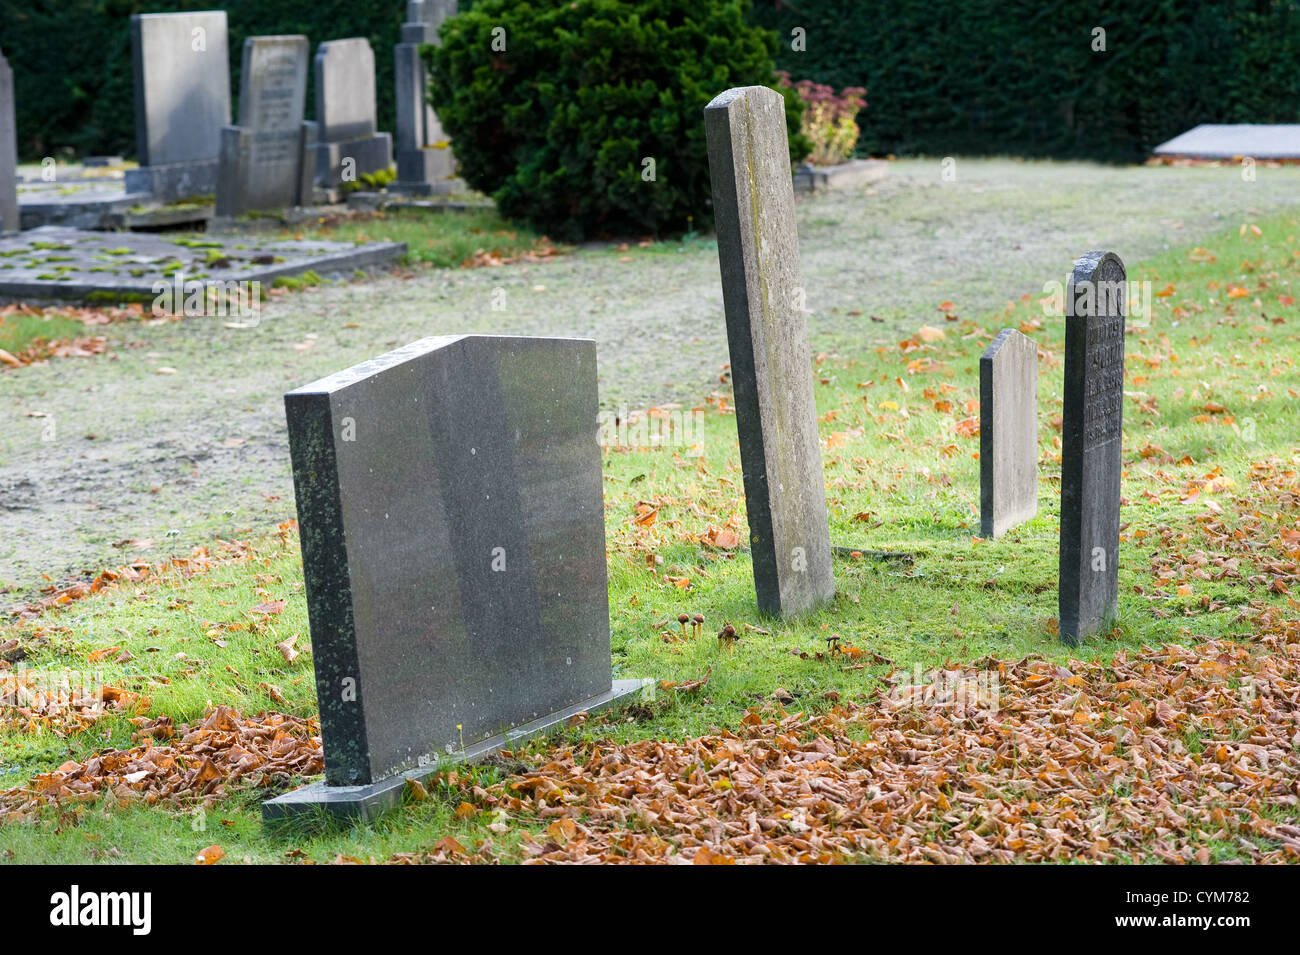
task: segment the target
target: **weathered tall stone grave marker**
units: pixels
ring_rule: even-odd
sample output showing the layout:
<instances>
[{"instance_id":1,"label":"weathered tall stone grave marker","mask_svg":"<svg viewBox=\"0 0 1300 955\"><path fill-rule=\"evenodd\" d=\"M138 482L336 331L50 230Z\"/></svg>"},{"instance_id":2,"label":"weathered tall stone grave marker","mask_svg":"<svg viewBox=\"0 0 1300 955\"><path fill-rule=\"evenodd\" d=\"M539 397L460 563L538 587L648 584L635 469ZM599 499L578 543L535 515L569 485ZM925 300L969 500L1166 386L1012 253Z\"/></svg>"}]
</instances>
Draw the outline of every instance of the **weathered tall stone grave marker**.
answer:
<instances>
[{"instance_id":1,"label":"weathered tall stone grave marker","mask_svg":"<svg viewBox=\"0 0 1300 955\"><path fill-rule=\"evenodd\" d=\"M980 358L980 406L981 536L995 538L1012 527L1033 517L1037 510L1037 344L1015 329L1003 329Z\"/></svg>"},{"instance_id":2,"label":"weathered tall stone grave marker","mask_svg":"<svg viewBox=\"0 0 1300 955\"><path fill-rule=\"evenodd\" d=\"M796 615L833 600L834 583L810 353L807 341L804 291L800 265L783 97L773 89L747 86L722 92L704 110L725 311L756 589L759 608L775 614Z\"/></svg>"},{"instance_id":3,"label":"weathered tall stone grave marker","mask_svg":"<svg viewBox=\"0 0 1300 955\"><path fill-rule=\"evenodd\" d=\"M439 755L474 758L641 690L641 680L612 682L600 451L597 442L596 350L592 341L469 335L424 339L289 393L286 402L327 779L264 804L264 819L322 806L338 814L368 816L399 801L406 778L430 774Z\"/></svg>"},{"instance_id":4,"label":"weathered tall stone grave marker","mask_svg":"<svg viewBox=\"0 0 1300 955\"><path fill-rule=\"evenodd\" d=\"M335 189L344 181L389 168L392 164L392 140L390 134L376 131L376 94L374 53L366 38L349 38L320 43L314 61L316 109L316 121L318 125L317 179L325 188Z\"/></svg>"},{"instance_id":5,"label":"weathered tall stone grave marker","mask_svg":"<svg viewBox=\"0 0 1300 955\"><path fill-rule=\"evenodd\" d=\"M397 179L391 190L414 195L430 195L451 192L455 187L455 159L442 127L427 97L427 75L419 53L420 44L441 44L437 31L442 22L457 13L458 0L408 0L407 22L402 25L401 42L395 48Z\"/></svg>"},{"instance_id":6,"label":"weathered tall stone grave marker","mask_svg":"<svg viewBox=\"0 0 1300 955\"><path fill-rule=\"evenodd\" d=\"M126 193L147 193L164 202L195 195L211 195L216 189L222 128L231 122L226 12L220 11L203 12L132 15L130 21L134 71L137 148L140 168L126 171L125 184Z\"/></svg>"},{"instance_id":7,"label":"weathered tall stone grave marker","mask_svg":"<svg viewBox=\"0 0 1300 955\"><path fill-rule=\"evenodd\" d=\"M18 230L20 225L17 191L16 121L13 76L12 69L0 50L0 232Z\"/></svg>"},{"instance_id":8,"label":"weathered tall stone grave marker","mask_svg":"<svg viewBox=\"0 0 1300 955\"><path fill-rule=\"evenodd\" d=\"M217 215L232 216L251 210L269 210L309 204L315 167L316 123L303 123L309 42L303 35L247 37L243 51L238 125L222 128L220 174L217 191Z\"/></svg>"},{"instance_id":9,"label":"weathered tall stone grave marker","mask_svg":"<svg viewBox=\"0 0 1300 955\"><path fill-rule=\"evenodd\" d=\"M1059 587L1059 625L1062 639L1072 644L1101 630L1117 613L1125 335L1126 270L1120 258L1112 252L1092 251L1076 261L1066 294L1065 388L1064 392Z\"/></svg>"}]
</instances>

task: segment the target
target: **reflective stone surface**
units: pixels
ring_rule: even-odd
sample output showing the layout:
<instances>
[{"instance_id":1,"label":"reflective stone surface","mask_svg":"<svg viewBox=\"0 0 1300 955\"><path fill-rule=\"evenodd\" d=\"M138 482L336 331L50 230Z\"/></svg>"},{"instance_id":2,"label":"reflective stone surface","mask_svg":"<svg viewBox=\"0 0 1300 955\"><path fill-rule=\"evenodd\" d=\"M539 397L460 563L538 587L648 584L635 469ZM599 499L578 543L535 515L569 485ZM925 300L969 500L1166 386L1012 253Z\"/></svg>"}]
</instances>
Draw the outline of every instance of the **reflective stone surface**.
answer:
<instances>
[{"instance_id":1,"label":"reflective stone surface","mask_svg":"<svg viewBox=\"0 0 1300 955\"><path fill-rule=\"evenodd\" d=\"M600 453L597 442L596 350L591 341L478 336L428 338L287 394L286 399L327 774L330 785L358 785L459 749L611 689L611 672Z\"/></svg>"}]
</instances>

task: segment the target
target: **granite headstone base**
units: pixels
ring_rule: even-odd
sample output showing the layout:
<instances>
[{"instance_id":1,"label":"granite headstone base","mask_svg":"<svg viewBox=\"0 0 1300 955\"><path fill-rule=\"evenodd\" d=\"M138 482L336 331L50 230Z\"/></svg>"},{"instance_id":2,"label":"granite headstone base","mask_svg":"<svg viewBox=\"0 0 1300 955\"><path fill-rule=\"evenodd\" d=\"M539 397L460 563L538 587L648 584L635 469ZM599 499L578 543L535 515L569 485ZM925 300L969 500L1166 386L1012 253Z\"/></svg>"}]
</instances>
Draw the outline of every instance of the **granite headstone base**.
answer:
<instances>
[{"instance_id":1,"label":"granite headstone base","mask_svg":"<svg viewBox=\"0 0 1300 955\"><path fill-rule=\"evenodd\" d=\"M222 130L222 150L219 162L219 180L216 192L216 216L231 217L258 210L274 210L311 204L312 198L312 172L314 168L316 148L316 123L304 122L299 130L292 132L259 133L244 127L228 126ZM262 160L267 152L285 158L273 163Z\"/></svg>"},{"instance_id":2,"label":"granite headstone base","mask_svg":"<svg viewBox=\"0 0 1300 955\"><path fill-rule=\"evenodd\" d=\"M148 194L156 201L165 203L200 196L212 196L216 194L219 171L219 158L159 165L145 166L125 171L125 192Z\"/></svg>"},{"instance_id":3,"label":"granite headstone base","mask_svg":"<svg viewBox=\"0 0 1300 955\"><path fill-rule=\"evenodd\" d=\"M367 785L349 786L332 786L323 781L309 784L262 803L263 823L289 823L323 816L342 821L368 821L402 804L408 780L421 781L445 769L448 763L471 764L485 759L502 750L514 750L528 741L564 728L572 718L584 712L590 714L654 698L654 680L615 680L610 690L475 744L441 759Z\"/></svg>"},{"instance_id":4,"label":"granite headstone base","mask_svg":"<svg viewBox=\"0 0 1300 955\"><path fill-rule=\"evenodd\" d=\"M392 191L410 195L426 196L448 194L464 187L464 183L456 175L454 155L449 148L428 147L419 149L397 150L397 180L388 187Z\"/></svg>"},{"instance_id":5,"label":"granite headstone base","mask_svg":"<svg viewBox=\"0 0 1300 955\"><path fill-rule=\"evenodd\" d=\"M344 162L349 159L355 161L353 171L358 180L363 175L385 170L393 166L392 136L388 133L382 132L366 137L338 142L317 142L316 182L327 188L337 188L343 183Z\"/></svg>"}]
</instances>

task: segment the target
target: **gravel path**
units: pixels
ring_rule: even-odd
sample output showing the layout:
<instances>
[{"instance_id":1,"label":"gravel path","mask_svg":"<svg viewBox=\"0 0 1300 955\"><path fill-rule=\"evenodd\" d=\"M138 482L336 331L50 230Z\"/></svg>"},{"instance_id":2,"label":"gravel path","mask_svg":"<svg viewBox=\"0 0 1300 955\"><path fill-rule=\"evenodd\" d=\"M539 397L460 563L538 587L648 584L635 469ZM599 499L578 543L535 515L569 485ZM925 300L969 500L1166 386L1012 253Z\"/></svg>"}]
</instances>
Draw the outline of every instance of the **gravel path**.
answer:
<instances>
[{"instance_id":1,"label":"gravel path","mask_svg":"<svg viewBox=\"0 0 1300 955\"><path fill-rule=\"evenodd\" d=\"M287 389L425 335L464 332L583 336L598 339L605 405L695 401L713 389L726 354L716 250L709 240L626 251L594 246L552 261L464 271L427 271L311 290L277 299L255 329L226 329L219 318L112 326L108 355L0 373L0 581L13 601L45 583L133 559L181 552L211 537L248 534L294 514L281 396ZM964 316L981 316L1052 279L1063 281L1075 256L1091 248L1112 248L1130 262L1242 221L1300 203L1300 169L1259 169L1256 183L1243 183L1236 169L1123 167L1002 160L958 160L956 182L941 182L939 161L898 161L873 194L833 194L800 202L799 225L814 347L859 352L935 319L938 302L951 299ZM505 289L505 309L493 310L496 289Z\"/></svg>"}]
</instances>

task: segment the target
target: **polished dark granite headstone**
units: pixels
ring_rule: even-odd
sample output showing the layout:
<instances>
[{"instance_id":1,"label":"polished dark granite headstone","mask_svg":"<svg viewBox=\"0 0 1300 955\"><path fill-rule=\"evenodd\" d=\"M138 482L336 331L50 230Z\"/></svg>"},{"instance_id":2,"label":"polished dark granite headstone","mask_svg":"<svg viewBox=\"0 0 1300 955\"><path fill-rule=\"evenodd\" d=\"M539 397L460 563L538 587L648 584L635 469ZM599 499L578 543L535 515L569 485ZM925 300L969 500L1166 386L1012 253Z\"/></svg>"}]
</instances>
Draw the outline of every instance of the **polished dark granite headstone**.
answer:
<instances>
[{"instance_id":1,"label":"polished dark granite headstone","mask_svg":"<svg viewBox=\"0 0 1300 955\"><path fill-rule=\"evenodd\" d=\"M1062 640L1072 644L1103 629L1117 614L1125 332L1126 271L1121 259L1113 253L1093 250L1077 261L1067 289L1059 582L1059 624Z\"/></svg>"},{"instance_id":2,"label":"polished dark granite headstone","mask_svg":"<svg viewBox=\"0 0 1300 955\"><path fill-rule=\"evenodd\" d=\"M980 359L980 415L981 537L996 538L1011 528L1035 516L1037 509L1038 465L1037 428L1038 349L1034 341L1015 329L1002 329Z\"/></svg>"},{"instance_id":3,"label":"polished dark granite headstone","mask_svg":"<svg viewBox=\"0 0 1300 955\"><path fill-rule=\"evenodd\" d=\"M742 87L719 94L705 108L705 123L736 415L758 607L770 613L793 617L832 602L835 590L811 362L789 158L784 101L780 93L767 87Z\"/></svg>"},{"instance_id":4,"label":"polished dark granite headstone","mask_svg":"<svg viewBox=\"0 0 1300 955\"><path fill-rule=\"evenodd\" d=\"M597 436L596 349L592 341L475 336L427 338L289 393L285 396L328 785L318 787L320 805L337 801L327 790L383 785L403 770L463 752L560 711L609 701L612 689L601 465Z\"/></svg>"}]
</instances>

